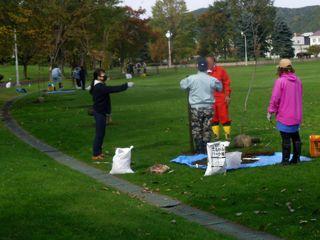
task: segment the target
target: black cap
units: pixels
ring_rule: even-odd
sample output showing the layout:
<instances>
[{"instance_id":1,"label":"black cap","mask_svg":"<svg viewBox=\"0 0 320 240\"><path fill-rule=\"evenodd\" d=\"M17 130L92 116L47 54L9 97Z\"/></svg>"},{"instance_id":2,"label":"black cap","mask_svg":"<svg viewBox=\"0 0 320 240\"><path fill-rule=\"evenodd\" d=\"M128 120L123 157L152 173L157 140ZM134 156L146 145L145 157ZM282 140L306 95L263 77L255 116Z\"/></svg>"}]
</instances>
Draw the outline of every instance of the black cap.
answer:
<instances>
[{"instance_id":1,"label":"black cap","mask_svg":"<svg viewBox=\"0 0 320 240\"><path fill-rule=\"evenodd\" d=\"M198 61L198 70L202 72L206 72L208 68L208 65L206 59L202 58L199 58Z\"/></svg>"}]
</instances>

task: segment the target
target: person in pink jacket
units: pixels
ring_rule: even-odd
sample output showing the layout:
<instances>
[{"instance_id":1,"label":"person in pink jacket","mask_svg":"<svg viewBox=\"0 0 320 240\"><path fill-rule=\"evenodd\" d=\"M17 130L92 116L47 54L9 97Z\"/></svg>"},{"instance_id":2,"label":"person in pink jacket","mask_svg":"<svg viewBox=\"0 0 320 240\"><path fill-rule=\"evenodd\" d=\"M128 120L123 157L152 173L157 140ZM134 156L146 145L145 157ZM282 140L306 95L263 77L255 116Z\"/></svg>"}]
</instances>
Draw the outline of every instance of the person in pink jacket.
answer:
<instances>
[{"instance_id":1,"label":"person in pink jacket","mask_svg":"<svg viewBox=\"0 0 320 240\"><path fill-rule=\"evenodd\" d=\"M280 132L282 139L282 164L284 165L300 163L301 147L301 141L299 131L302 120L302 96L303 90L301 80L296 76L295 71L290 60L288 59L282 59L279 64L278 69L278 73L279 77L276 81L273 90L268 110L267 118L270 122L274 114L276 117L276 127ZM293 144L293 156L290 162L291 148L291 140Z\"/></svg>"}]
</instances>

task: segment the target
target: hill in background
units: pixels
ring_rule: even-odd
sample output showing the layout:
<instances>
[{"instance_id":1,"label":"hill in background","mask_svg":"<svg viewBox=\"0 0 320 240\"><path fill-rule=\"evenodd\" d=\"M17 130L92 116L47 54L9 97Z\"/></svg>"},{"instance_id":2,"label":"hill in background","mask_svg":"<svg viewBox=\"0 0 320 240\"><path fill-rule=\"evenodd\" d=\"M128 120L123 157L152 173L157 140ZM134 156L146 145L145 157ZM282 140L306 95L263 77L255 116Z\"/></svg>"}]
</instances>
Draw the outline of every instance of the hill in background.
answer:
<instances>
[{"instance_id":1,"label":"hill in background","mask_svg":"<svg viewBox=\"0 0 320 240\"><path fill-rule=\"evenodd\" d=\"M284 19L293 32L301 33L308 32L314 32L318 30L320 30L320 5L318 6L311 6L300 8L277 8L277 16L278 16ZM201 8L192 12L194 15L198 16L204 13L209 9L207 8Z\"/></svg>"},{"instance_id":2,"label":"hill in background","mask_svg":"<svg viewBox=\"0 0 320 240\"><path fill-rule=\"evenodd\" d=\"M307 7L295 9L285 8L277 8L277 15L285 20L293 32L303 33L304 32L314 32L318 30L320 30L320 6L311 6Z\"/></svg>"}]
</instances>

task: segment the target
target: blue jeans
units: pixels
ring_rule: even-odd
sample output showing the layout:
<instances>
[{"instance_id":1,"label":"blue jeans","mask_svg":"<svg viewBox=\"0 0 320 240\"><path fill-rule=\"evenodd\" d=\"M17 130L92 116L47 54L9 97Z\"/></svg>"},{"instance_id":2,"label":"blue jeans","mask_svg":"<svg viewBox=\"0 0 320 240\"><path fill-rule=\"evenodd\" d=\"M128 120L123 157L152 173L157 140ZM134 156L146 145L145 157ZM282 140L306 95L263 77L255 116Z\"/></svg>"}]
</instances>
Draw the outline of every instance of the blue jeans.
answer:
<instances>
[{"instance_id":1,"label":"blue jeans","mask_svg":"<svg viewBox=\"0 0 320 240\"><path fill-rule=\"evenodd\" d=\"M105 114L97 113L95 110L93 113L95 119L95 123L96 129L94 141L93 146L93 156L98 156L102 154L102 147L105 135L106 125L106 116Z\"/></svg>"}]
</instances>

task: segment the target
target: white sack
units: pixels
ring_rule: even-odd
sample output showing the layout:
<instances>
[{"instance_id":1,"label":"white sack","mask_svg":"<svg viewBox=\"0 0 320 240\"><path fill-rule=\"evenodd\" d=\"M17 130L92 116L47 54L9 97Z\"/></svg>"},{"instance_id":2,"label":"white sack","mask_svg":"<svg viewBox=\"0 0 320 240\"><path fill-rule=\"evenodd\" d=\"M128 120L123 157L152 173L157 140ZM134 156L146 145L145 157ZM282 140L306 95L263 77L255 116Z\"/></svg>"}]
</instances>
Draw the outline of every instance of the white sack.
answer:
<instances>
[{"instance_id":1,"label":"white sack","mask_svg":"<svg viewBox=\"0 0 320 240\"><path fill-rule=\"evenodd\" d=\"M207 168L205 174L205 176L209 176L214 175L220 173L225 173L226 171L226 152L225 148L230 145L230 142L216 142L212 143L207 144L208 162Z\"/></svg>"},{"instance_id":2,"label":"white sack","mask_svg":"<svg viewBox=\"0 0 320 240\"><path fill-rule=\"evenodd\" d=\"M242 152L229 152L231 153L226 153L226 168L229 169L239 169L241 165L242 159Z\"/></svg>"},{"instance_id":3,"label":"white sack","mask_svg":"<svg viewBox=\"0 0 320 240\"><path fill-rule=\"evenodd\" d=\"M132 75L128 73L126 74L125 75L126 79L128 80L132 79Z\"/></svg>"},{"instance_id":4,"label":"white sack","mask_svg":"<svg viewBox=\"0 0 320 240\"><path fill-rule=\"evenodd\" d=\"M131 148L117 148L115 152L115 156L113 158L112 171L111 169L110 174L123 174L134 173L132 169L131 168L131 152L133 148L133 146L129 147Z\"/></svg>"}]
</instances>

